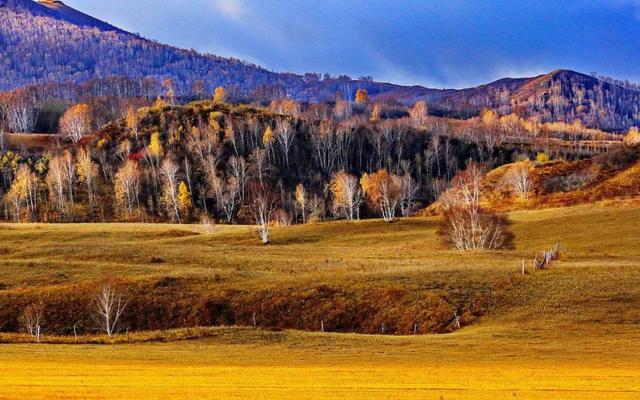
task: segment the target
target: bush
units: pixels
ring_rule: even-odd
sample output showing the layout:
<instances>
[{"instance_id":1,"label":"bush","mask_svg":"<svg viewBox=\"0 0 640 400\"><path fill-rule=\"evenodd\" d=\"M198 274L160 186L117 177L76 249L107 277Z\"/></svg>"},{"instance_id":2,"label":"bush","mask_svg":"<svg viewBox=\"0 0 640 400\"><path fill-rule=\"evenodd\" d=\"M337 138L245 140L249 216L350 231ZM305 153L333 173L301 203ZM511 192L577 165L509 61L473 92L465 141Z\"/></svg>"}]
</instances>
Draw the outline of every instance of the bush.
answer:
<instances>
[{"instance_id":1,"label":"bush","mask_svg":"<svg viewBox=\"0 0 640 400\"><path fill-rule=\"evenodd\" d=\"M537 162L542 163L548 162L550 160L549 156L545 153L543 152L541 152L537 154L536 159Z\"/></svg>"},{"instance_id":2,"label":"bush","mask_svg":"<svg viewBox=\"0 0 640 400\"><path fill-rule=\"evenodd\" d=\"M450 245L460 251L493 250L512 246L513 240L513 234L508 231L508 220L504 217L481 208L481 194L483 174L479 166L472 163L467 169L454 178L451 188L441 196L441 200L443 211L443 217L440 233Z\"/></svg>"}]
</instances>

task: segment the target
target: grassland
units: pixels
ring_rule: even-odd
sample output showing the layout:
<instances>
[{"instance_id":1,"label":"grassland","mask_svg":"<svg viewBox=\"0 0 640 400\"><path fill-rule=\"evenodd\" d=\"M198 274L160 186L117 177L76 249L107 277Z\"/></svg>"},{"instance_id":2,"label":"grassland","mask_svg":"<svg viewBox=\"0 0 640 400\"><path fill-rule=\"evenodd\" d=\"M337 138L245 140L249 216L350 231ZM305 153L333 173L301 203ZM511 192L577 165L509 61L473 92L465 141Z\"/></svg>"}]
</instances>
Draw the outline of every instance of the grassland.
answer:
<instances>
[{"instance_id":1,"label":"grassland","mask_svg":"<svg viewBox=\"0 0 640 400\"><path fill-rule=\"evenodd\" d=\"M272 331L243 327L215 328L196 341L142 342L155 334L136 333L111 345L65 344L0 344L0 398L222 398L519 399L634 399L640 397L640 357L636 351L640 336L640 209L582 206L569 208L510 213L517 244L513 250L484 254L458 254L443 247L436 235L435 219L413 219L389 225L376 221L322 224L276 230L272 246L261 247L247 227L221 227L212 235L194 234L198 227L126 225L7 225L0 228L0 276L2 307L10 307L10 300L40 292L49 295L94 287L96 282L114 278L132 287L174 278L190 293L269 291L287 293L314 287L350 288L364 299L376 290L414 292L418 295L400 298L404 307L411 307L411 299L433 296L454 305L482 294L487 310L461 329L447 335L390 336L292 331ZM519 276L520 262L557 241L561 242L564 258L550 270ZM392 320L399 311L392 299L383 305L390 310L375 317ZM311 331L315 320L301 327Z\"/></svg>"}]
</instances>

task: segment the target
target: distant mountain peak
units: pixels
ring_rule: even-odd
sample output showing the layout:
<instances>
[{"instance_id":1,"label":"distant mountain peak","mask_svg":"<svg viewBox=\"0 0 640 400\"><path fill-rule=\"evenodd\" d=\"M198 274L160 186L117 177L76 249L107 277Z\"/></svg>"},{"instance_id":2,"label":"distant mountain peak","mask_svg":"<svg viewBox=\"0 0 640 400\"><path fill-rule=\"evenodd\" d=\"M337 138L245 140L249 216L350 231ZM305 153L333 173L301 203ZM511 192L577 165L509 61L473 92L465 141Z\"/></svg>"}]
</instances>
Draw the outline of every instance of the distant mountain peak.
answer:
<instances>
[{"instance_id":1,"label":"distant mountain peak","mask_svg":"<svg viewBox=\"0 0 640 400\"><path fill-rule=\"evenodd\" d=\"M82 27L96 28L105 31L113 31L124 32L124 31L105 22L74 9L68 6L60 0L42 0L38 1L26 0L0 0L0 6L18 11L26 11L38 16L50 17L68 22L75 25Z\"/></svg>"}]
</instances>

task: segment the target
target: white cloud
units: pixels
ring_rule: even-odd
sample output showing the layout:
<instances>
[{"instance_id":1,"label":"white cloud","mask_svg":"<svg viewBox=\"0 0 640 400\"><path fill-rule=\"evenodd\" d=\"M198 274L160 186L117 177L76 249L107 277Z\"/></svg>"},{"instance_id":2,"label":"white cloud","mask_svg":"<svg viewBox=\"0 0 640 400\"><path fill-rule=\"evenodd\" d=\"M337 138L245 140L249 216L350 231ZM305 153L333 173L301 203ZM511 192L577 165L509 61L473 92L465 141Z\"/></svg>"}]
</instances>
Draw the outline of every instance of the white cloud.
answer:
<instances>
[{"instance_id":1,"label":"white cloud","mask_svg":"<svg viewBox=\"0 0 640 400\"><path fill-rule=\"evenodd\" d=\"M216 9L223 15L233 20L239 20L245 15L246 11L245 6L242 0L213 0L213 4Z\"/></svg>"}]
</instances>

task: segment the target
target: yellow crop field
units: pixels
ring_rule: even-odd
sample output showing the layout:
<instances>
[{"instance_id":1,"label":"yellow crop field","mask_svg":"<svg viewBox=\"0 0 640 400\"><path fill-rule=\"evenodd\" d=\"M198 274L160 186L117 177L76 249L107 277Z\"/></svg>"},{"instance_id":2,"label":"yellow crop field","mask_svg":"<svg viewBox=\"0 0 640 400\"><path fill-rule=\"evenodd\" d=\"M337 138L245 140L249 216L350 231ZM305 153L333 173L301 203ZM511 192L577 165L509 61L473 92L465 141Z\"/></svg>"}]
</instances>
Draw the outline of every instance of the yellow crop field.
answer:
<instances>
[{"instance_id":1,"label":"yellow crop field","mask_svg":"<svg viewBox=\"0 0 640 400\"><path fill-rule=\"evenodd\" d=\"M199 338L188 340L167 340L184 334L185 328L118 336L114 339L100 339L105 344L88 344L90 335L78 340L44 335L46 344L16 343L26 338L12 334L0 335L0 385L0 399L131 398L308 399L640 399L640 245L640 208L584 206L570 208L510 213L516 240L515 249L483 254L458 254L447 249L437 240L435 219L415 219L388 225L378 222L318 224L275 231L272 246L258 246L248 227L221 227L212 235L185 235L175 231L198 231L197 227L126 225L4 225L0 231L3 253L0 263L0 280L7 294L28 292L35 287L49 292L116 274L132 282L170 275L200 280L213 273L221 275L221 286L240 288L276 288L317 283L353 286L365 292L368 285L393 285L406 281L407 290L424 287L428 282L451 291L491 287L492 298L487 313L463 328L449 334L401 336L285 330L275 331L243 326L204 328ZM560 241L564 256L551 270L519 275L519 262L556 241ZM164 259L164 263L144 262L152 255ZM30 242L30 235L41 237L42 241Z\"/></svg>"}]
</instances>

